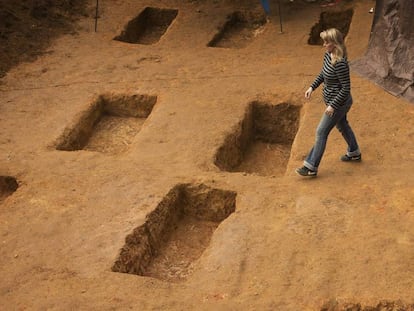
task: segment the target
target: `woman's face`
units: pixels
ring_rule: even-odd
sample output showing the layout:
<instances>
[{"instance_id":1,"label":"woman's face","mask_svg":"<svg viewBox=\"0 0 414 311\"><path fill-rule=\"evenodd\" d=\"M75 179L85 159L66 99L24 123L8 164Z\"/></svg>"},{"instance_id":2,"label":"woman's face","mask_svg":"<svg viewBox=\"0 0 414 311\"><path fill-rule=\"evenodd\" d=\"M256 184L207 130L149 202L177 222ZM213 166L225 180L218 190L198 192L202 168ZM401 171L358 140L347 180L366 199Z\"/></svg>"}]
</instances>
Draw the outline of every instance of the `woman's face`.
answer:
<instances>
[{"instance_id":1,"label":"woman's face","mask_svg":"<svg viewBox=\"0 0 414 311\"><path fill-rule=\"evenodd\" d=\"M331 53L334 49L335 47L333 43L329 42L324 40L323 46L325 47L327 52Z\"/></svg>"}]
</instances>

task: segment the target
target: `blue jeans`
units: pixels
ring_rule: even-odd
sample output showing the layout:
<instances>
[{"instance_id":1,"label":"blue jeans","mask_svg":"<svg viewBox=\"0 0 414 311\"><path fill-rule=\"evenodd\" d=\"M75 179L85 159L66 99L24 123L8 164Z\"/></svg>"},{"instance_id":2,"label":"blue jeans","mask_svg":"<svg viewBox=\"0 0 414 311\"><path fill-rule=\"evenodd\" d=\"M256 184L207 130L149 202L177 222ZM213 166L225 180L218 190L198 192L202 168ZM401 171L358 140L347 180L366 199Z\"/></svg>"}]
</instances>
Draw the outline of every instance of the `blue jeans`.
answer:
<instances>
[{"instance_id":1,"label":"blue jeans","mask_svg":"<svg viewBox=\"0 0 414 311\"><path fill-rule=\"evenodd\" d=\"M264 10L267 15L271 14L270 13L270 8L269 1L267 0L261 0L261 3Z\"/></svg>"},{"instance_id":2,"label":"blue jeans","mask_svg":"<svg viewBox=\"0 0 414 311\"><path fill-rule=\"evenodd\" d=\"M339 130L348 145L347 152L347 156L357 156L361 154L353 131L347 120L347 114L351 107L353 102L350 96L345 103L340 109L336 109L333 116L329 116L324 113L317 128L316 133L315 143L304 162L304 166L313 171L317 171L324 152L326 147L328 136L334 126Z\"/></svg>"}]
</instances>

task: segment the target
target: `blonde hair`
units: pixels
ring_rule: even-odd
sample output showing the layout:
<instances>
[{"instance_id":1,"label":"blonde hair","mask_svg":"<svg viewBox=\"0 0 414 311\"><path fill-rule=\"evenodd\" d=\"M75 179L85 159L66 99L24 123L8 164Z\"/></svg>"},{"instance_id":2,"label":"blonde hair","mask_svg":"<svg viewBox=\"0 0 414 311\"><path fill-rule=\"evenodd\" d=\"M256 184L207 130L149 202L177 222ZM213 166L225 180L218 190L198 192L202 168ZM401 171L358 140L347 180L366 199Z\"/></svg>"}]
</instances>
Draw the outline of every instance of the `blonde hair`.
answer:
<instances>
[{"instance_id":1,"label":"blonde hair","mask_svg":"<svg viewBox=\"0 0 414 311\"><path fill-rule=\"evenodd\" d=\"M321 32L320 35L321 39L325 41L326 42L331 43L333 44L335 48L333 50L331 56L332 54L331 65L335 65L337 61L341 60L343 58L347 57L347 53L346 48L344 41L343 35L338 29L334 28L331 28Z\"/></svg>"}]
</instances>

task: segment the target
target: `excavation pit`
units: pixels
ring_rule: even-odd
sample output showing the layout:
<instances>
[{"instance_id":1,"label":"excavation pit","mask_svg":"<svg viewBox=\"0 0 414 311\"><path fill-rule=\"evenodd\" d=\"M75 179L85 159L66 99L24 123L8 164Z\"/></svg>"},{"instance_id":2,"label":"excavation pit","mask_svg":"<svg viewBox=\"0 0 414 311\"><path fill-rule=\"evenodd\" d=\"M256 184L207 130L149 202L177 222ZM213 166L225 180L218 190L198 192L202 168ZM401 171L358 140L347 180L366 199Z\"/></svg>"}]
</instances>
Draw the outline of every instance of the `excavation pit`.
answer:
<instances>
[{"instance_id":1,"label":"excavation pit","mask_svg":"<svg viewBox=\"0 0 414 311\"><path fill-rule=\"evenodd\" d=\"M385 300L381 301L375 306L364 306L360 303L356 303L344 302L340 303L335 300L326 302L320 310L321 311L414 311L414 304L406 304L400 301L389 301Z\"/></svg>"},{"instance_id":2,"label":"excavation pit","mask_svg":"<svg viewBox=\"0 0 414 311\"><path fill-rule=\"evenodd\" d=\"M145 95L101 95L81 116L74 125L65 129L63 134L59 138L56 145L56 150L69 151L84 150L100 152L110 154L115 154L123 152L127 150L133 139L140 130L147 117L149 116L157 100L157 96Z\"/></svg>"},{"instance_id":3,"label":"excavation pit","mask_svg":"<svg viewBox=\"0 0 414 311\"><path fill-rule=\"evenodd\" d=\"M323 41L320 37L321 32L330 28L336 28L342 32L344 39L348 33L352 18L353 14L353 9L349 9L344 11L325 11L320 14L320 18L319 22L312 27L308 41L308 44L313 45L323 45Z\"/></svg>"},{"instance_id":4,"label":"excavation pit","mask_svg":"<svg viewBox=\"0 0 414 311\"><path fill-rule=\"evenodd\" d=\"M221 27L219 31L207 45L209 47L232 48L243 48L261 32L261 28L266 24L266 20L265 15L252 12L243 12L237 11L229 15L225 24Z\"/></svg>"},{"instance_id":5,"label":"excavation pit","mask_svg":"<svg viewBox=\"0 0 414 311\"><path fill-rule=\"evenodd\" d=\"M298 129L300 117L300 106L294 105L287 103L282 103L275 105L266 102L254 101L249 105L244 118L236 127L225 139L223 144L218 150L215 157L215 165L224 171L235 172L242 172L264 176L282 176L285 172L290 155L290 150Z\"/></svg>"},{"instance_id":6,"label":"excavation pit","mask_svg":"<svg viewBox=\"0 0 414 311\"><path fill-rule=\"evenodd\" d=\"M15 178L10 176L0 176L0 203L2 202L9 196L17 190L18 186L18 184Z\"/></svg>"},{"instance_id":7,"label":"excavation pit","mask_svg":"<svg viewBox=\"0 0 414 311\"><path fill-rule=\"evenodd\" d=\"M169 192L153 211L147 215L145 223L134 229L132 233L128 235L117 259L112 267L112 271L151 277L171 282L183 282L192 271L194 261L198 259L208 246L213 233L220 223L235 211L236 192L212 188L202 185L179 184L173 188Z\"/></svg>"},{"instance_id":8,"label":"excavation pit","mask_svg":"<svg viewBox=\"0 0 414 311\"><path fill-rule=\"evenodd\" d=\"M178 14L178 10L172 9L165 9L146 7L138 16L129 22L119 36L115 36L114 40L135 44L151 45L157 43L167 30Z\"/></svg>"}]
</instances>

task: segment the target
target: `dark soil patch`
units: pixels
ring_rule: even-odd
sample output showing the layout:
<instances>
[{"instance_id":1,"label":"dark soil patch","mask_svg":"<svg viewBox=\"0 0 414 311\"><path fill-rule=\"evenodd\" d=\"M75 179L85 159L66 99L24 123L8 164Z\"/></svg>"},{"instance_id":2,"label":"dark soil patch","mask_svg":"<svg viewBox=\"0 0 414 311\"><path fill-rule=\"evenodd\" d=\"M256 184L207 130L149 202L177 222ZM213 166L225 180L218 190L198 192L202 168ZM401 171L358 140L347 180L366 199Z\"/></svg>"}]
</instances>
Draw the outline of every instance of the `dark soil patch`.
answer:
<instances>
[{"instance_id":1,"label":"dark soil patch","mask_svg":"<svg viewBox=\"0 0 414 311\"><path fill-rule=\"evenodd\" d=\"M75 30L74 23L78 17L86 15L86 10L87 0L18 0L14 1L8 0L0 0L0 77L3 77L9 69L21 62L33 61L39 56L45 53L45 49L51 42L55 38L64 33L73 33Z\"/></svg>"}]
</instances>

